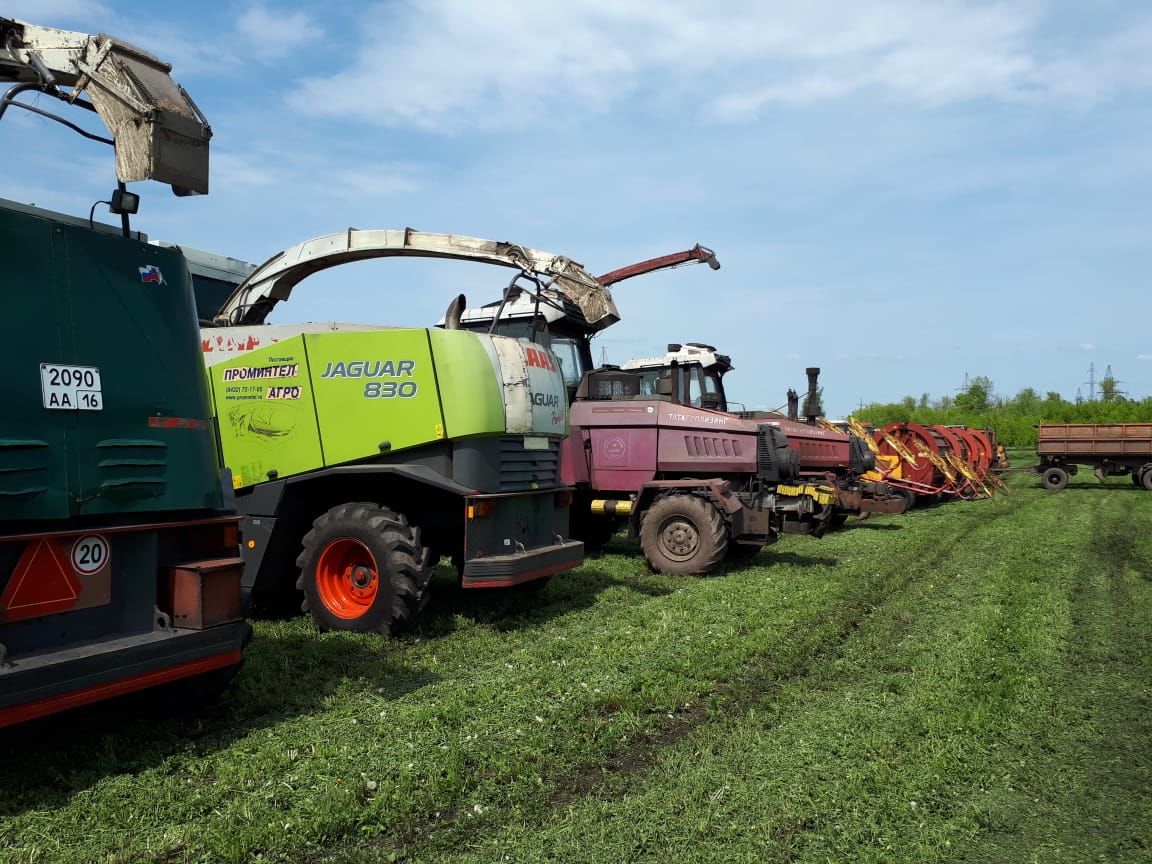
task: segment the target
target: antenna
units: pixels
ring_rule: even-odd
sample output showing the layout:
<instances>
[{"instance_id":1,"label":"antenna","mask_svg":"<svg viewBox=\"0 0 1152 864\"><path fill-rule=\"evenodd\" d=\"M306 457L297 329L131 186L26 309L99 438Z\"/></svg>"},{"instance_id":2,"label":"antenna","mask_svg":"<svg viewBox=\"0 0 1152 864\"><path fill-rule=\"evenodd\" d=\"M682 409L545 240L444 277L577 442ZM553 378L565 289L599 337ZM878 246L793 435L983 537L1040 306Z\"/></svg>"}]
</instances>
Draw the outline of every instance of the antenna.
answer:
<instances>
[{"instance_id":1,"label":"antenna","mask_svg":"<svg viewBox=\"0 0 1152 864\"><path fill-rule=\"evenodd\" d=\"M608 356L607 352L606 345L602 345L601 349L600 360L600 366L606 366L608 361Z\"/></svg>"}]
</instances>

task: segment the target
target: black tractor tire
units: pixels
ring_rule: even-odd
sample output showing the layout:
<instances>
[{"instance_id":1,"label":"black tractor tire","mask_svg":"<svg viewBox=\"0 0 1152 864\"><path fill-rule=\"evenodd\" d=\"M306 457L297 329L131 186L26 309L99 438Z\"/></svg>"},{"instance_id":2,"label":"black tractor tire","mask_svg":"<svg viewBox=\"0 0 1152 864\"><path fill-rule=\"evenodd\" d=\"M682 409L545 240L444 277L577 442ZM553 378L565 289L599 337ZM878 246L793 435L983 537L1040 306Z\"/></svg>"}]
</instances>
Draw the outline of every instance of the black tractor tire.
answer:
<instances>
[{"instance_id":1,"label":"black tractor tire","mask_svg":"<svg viewBox=\"0 0 1152 864\"><path fill-rule=\"evenodd\" d=\"M425 600L432 569L429 552L420 542L419 529L411 526L402 514L370 502L354 502L335 506L314 520L312 529L303 537L303 549L296 562L301 571L296 586L304 594L303 611L310 612L319 629L395 634L416 615Z\"/></svg>"},{"instance_id":2,"label":"black tractor tire","mask_svg":"<svg viewBox=\"0 0 1152 864\"><path fill-rule=\"evenodd\" d=\"M1050 467L1043 472L1042 477L1042 484L1044 488L1050 491L1059 491L1065 488L1068 482L1069 475L1063 468L1057 467Z\"/></svg>"},{"instance_id":3,"label":"black tractor tire","mask_svg":"<svg viewBox=\"0 0 1152 864\"><path fill-rule=\"evenodd\" d=\"M726 556L729 561L747 561L757 556L764 547L762 544L741 544L729 539Z\"/></svg>"},{"instance_id":4,"label":"black tractor tire","mask_svg":"<svg viewBox=\"0 0 1152 864\"><path fill-rule=\"evenodd\" d=\"M847 522L851 514L849 512L837 510L833 512L828 518L828 530L837 530L843 528Z\"/></svg>"},{"instance_id":5,"label":"black tractor tire","mask_svg":"<svg viewBox=\"0 0 1152 864\"><path fill-rule=\"evenodd\" d=\"M586 553L593 554L600 552L616 534L618 527L615 519L607 516L598 516L590 514L584 514L578 519L573 516L570 533L573 539L581 540L584 544Z\"/></svg>"},{"instance_id":6,"label":"black tractor tire","mask_svg":"<svg viewBox=\"0 0 1152 864\"><path fill-rule=\"evenodd\" d=\"M730 545L727 526L715 506L700 496L686 493L676 493L657 499L644 514L639 533L642 550L651 567L658 572L679 575L698 575L713 572L724 559Z\"/></svg>"},{"instance_id":7,"label":"black tractor tire","mask_svg":"<svg viewBox=\"0 0 1152 864\"><path fill-rule=\"evenodd\" d=\"M1152 491L1152 469L1145 468L1140 471L1140 484L1145 490Z\"/></svg>"}]
</instances>

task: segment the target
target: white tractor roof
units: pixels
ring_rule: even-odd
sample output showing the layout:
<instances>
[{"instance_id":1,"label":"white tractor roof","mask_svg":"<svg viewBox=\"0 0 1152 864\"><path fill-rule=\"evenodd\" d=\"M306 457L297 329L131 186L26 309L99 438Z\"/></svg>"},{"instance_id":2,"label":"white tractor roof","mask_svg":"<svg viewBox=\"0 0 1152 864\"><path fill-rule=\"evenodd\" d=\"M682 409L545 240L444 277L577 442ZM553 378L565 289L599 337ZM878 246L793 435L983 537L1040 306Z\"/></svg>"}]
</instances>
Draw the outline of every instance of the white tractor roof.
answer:
<instances>
[{"instance_id":1,"label":"white tractor roof","mask_svg":"<svg viewBox=\"0 0 1152 864\"><path fill-rule=\"evenodd\" d=\"M679 350L669 352L659 357L633 359L622 364L622 369L631 370L668 366L674 361L681 364L692 363L698 363L707 368L718 364L718 354L714 346L707 345L700 343L687 343L680 346ZM725 362L725 369L732 368Z\"/></svg>"}]
</instances>

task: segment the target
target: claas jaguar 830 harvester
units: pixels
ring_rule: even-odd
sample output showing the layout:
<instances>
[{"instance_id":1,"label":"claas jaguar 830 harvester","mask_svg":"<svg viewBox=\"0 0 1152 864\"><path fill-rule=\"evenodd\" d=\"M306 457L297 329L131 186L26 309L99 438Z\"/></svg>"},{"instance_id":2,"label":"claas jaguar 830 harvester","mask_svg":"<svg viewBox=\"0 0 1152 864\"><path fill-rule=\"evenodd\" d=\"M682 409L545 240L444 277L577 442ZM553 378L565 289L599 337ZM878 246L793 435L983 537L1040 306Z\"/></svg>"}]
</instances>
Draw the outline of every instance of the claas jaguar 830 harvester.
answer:
<instances>
[{"instance_id":1,"label":"claas jaguar 830 harvester","mask_svg":"<svg viewBox=\"0 0 1152 864\"><path fill-rule=\"evenodd\" d=\"M432 567L444 555L456 562L464 589L533 587L583 561L583 544L568 537L571 490L560 477L560 447L568 428L564 383L556 356L540 341L448 329L400 328L361 323L269 324L265 318L309 274L355 261L403 257L454 259L511 268L515 280L548 281L575 293L595 288L595 280L570 259L521 246L460 236L403 229L348 231L309 240L276 255L241 281L201 332L225 464L231 469L243 522L245 585L255 608L303 604L321 628L392 633L412 619L427 598ZM464 299L453 302L450 317L457 321ZM217 287L205 268L205 289Z\"/></svg>"}]
</instances>

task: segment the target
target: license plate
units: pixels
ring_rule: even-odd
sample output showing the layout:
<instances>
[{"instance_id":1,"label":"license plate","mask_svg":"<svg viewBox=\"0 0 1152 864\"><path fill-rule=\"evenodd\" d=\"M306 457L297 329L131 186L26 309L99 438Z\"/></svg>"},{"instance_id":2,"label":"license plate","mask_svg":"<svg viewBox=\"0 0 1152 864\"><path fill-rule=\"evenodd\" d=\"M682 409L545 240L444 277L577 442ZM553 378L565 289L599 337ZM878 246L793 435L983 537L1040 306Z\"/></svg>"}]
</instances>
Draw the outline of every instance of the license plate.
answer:
<instances>
[{"instance_id":1,"label":"license plate","mask_svg":"<svg viewBox=\"0 0 1152 864\"><path fill-rule=\"evenodd\" d=\"M99 369L95 367L40 363L43 405L45 409L66 410L99 411L103 409L101 382Z\"/></svg>"}]
</instances>

